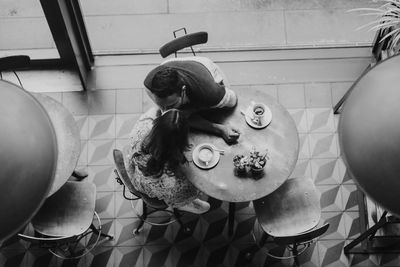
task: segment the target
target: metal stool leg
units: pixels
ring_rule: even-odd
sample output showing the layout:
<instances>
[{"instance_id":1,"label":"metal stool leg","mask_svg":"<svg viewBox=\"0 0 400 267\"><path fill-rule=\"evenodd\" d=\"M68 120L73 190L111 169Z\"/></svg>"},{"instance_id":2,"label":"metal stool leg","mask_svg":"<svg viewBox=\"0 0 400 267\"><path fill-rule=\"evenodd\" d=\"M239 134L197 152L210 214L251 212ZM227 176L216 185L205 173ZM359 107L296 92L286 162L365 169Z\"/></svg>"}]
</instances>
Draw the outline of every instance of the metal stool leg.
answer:
<instances>
[{"instance_id":1,"label":"metal stool leg","mask_svg":"<svg viewBox=\"0 0 400 267\"><path fill-rule=\"evenodd\" d=\"M143 203L142 211L142 215L140 216L139 217L141 221L140 222L136 229L135 229L133 233L136 235L139 234L140 231L143 226L145 221L147 218L147 213L148 215L147 209L147 205L143 200L142 204Z\"/></svg>"},{"instance_id":2,"label":"metal stool leg","mask_svg":"<svg viewBox=\"0 0 400 267\"><path fill-rule=\"evenodd\" d=\"M185 234L189 234L191 233L191 229L189 227L185 226L181 219L182 215L179 210L178 210L174 208L173 211L175 217L177 221L180 225L182 229Z\"/></svg>"},{"instance_id":3,"label":"metal stool leg","mask_svg":"<svg viewBox=\"0 0 400 267\"><path fill-rule=\"evenodd\" d=\"M300 266L299 260L297 256L298 256L297 244L293 244L293 247L292 252L294 256L294 261L296 265L296 266Z\"/></svg>"},{"instance_id":4,"label":"metal stool leg","mask_svg":"<svg viewBox=\"0 0 400 267\"><path fill-rule=\"evenodd\" d=\"M105 237L111 240L115 237L112 236L99 231L94 225L95 224L91 224L90 228L94 231L93 232L103 237Z\"/></svg>"},{"instance_id":5,"label":"metal stool leg","mask_svg":"<svg viewBox=\"0 0 400 267\"><path fill-rule=\"evenodd\" d=\"M234 202L230 202L229 205L228 223L228 235L231 236L232 236L233 232L234 224L235 211L236 205Z\"/></svg>"}]
</instances>

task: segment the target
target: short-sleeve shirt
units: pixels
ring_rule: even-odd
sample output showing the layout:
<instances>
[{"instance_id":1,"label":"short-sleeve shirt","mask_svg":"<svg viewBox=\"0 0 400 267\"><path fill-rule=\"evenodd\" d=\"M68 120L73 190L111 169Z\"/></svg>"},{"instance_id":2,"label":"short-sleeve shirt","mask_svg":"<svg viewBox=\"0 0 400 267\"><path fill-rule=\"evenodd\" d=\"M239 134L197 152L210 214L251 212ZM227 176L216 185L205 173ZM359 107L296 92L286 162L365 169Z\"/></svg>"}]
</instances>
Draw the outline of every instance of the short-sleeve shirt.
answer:
<instances>
[{"instance_id":1,"label":"short-sleeve shirt","mask_svg":"<svg viewBox=\"0 0 400 267\"><path fill-rule=\"evenodd\" d=\"M150 91L152 87L152 81L156 73L166 68L171 68L176 70L179 76L184 82L186 86L186 93L189 100L189 106L197 108L206 108L215 106L223 99L226 91L224 85L215 81L213 76L209 69L199 61L189 59L181 60L170 60L157 67L150 72L145 79L144 84Z\"/></svg>"}]
</instances>

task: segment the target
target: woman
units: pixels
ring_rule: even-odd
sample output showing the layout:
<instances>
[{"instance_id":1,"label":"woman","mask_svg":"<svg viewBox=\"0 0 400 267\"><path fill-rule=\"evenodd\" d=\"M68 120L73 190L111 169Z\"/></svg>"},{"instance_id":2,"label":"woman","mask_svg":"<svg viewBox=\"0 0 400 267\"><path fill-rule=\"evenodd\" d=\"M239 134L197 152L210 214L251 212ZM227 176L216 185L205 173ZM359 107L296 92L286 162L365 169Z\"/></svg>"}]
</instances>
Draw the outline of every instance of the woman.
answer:
<instances>
[{"instance_id":1,"label":"woman","mask_svg":"<svg viewBox=\"0 0 400 267\"><path fill-rule=\"evenodd\" d=\"M188 134L189 130L188 121L179 110L173 109L166 111L162 116L160 110L152 109L141 116L131 133L131 150L128 156L129 161L128 166L135 165L135 173L130 177L134 177L133 183L137 190L142 192L148 195L165 201L167 205L182 210L199 214L208 211L210 207L209 203L199 199L200 191L193 186L183 173L182 168L187 161L184 155L184 151L188 149Z\"/></svg>"}]
</instances>

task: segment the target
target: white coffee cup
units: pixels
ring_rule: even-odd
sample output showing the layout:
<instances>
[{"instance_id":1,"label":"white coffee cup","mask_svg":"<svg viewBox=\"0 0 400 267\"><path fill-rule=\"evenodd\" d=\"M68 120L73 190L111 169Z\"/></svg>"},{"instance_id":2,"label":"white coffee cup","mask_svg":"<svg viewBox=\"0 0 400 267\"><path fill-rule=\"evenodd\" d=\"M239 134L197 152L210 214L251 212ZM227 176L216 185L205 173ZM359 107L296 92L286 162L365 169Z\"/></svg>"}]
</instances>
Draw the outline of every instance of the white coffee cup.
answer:
<instances>
[{"instance_id":1,"label":"white coffee cup","mask_svg":"<svg viewBox=\"0 0 400 267\"><path fill-rule=\"evenodd\" d=\"M252 102L252 119L255 124L260 125L262 124L262 119L264 118L265 114L265 112L267 108L264 103L258 103Z\"/></svg>"},{"instance_id":2,"label":"white coffee cup","mask_svg":"<svg viewBox=\"0 0 400 267\"><path fill-rule=\"evenodd\" d=\"M214 155L214 153L212 147L208 146L204 146L200 148L199 151L198 157L201 162L207 166L212 159Z\"/></svg>"}]
</instances>

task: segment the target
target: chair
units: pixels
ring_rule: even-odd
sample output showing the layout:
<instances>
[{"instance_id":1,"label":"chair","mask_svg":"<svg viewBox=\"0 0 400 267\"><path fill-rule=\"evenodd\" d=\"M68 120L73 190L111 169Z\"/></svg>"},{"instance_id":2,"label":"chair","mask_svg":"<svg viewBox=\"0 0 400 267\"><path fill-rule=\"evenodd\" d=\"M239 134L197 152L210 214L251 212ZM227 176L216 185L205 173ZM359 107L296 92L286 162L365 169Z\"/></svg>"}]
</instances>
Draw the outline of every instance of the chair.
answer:
<instances>
[{"instance_id":1,"label":"chair","mask_svg":"<svg viewBox=\"0 0 400 267\"><path fill-rule=\"evenodd\" d=\"M16 56L12 56L4 57L0 58L0 72L5 71L11 71L17 69L25 68L29 66L30 64L30 57L28 56L23 55L20 55Z\"/></svg>"},{"instance_id":2,"label":"chair","mask_svg":"<svg viewBox=\"0 0 400 267\"><path fill-rule=\"evenodd\" d=\"M177 221L183 228L184 233L190 233L191 229L187 227L184 227L183 223L180 219L183 215L176 209L170 210L168 205L163 201L156 198L152 198L145 194L137 190L130 179L127 171L125 167L124 158L122 151L114 148L113 155L116 168L114 171L116 175L116 179L119 184L123 186L123 194L124 198L131 201L133 209L135 210L133 201L142 200L142 214L136 214L141 219L140 223L137 227L133 232L134 235L138 235L145 222L154 226L164 226L168 225ZM153 222L148 216L157 212L165 212L171 215L166 221L162 222ZM126 195L126 187L134 197L132 198Z\"/></svg>"},{"instance_id":3,"label":"chair","mask_svg":"<svg viewBox=\"0 0 400 267\"><path fill-rule=\"evenodd\" d=\"M267 240L268 236L272 237L274 243L287 249L293 254L286 257L274 255L267 250L266 255L279 259L287 259L294 258L295 264L300 265L297 256L305 252L314 240L326 232L329 227L329 223L317 227L320 219L321 213L319 198L315 187L313 183L310 179L296 178L287 181L273 193L263 198L253 201L256 215L259 223L264 233L259 243L253 231L253 237L260 248L264 246Z\"/></svg>"},{"instance_id":4,"label":"chair","mask_svg":"<svg viewBox=\"0 0 400 267\"><path fill-rule=\"evenodd\" d=\"M23 55L19 55L17 56L9 56L0 58L0 78L2 81L3 77L2 72L5 71L12 71L17 79L21 87L23 88L23 86L19 77L15 71L15 70L29 67L31 63L30 58L29 56Z\"/></svg>"},{"instance_id":5,"label":"chair","mask_svg":"<svg viewBox=\"0 0 400 267\"><path fill-rule=\"evenodd\" d=\"M74 259L79 258L85 255L95 248L99 241L101 236L107 237L110 240L114 238L101 232L101 222L99 217L95 210L96 188L93 183L85 182L74 182L68 181L54 194L46 200L31 222L35 233L33 236L22 233L18 234L19 238L39 247L46 248L54 255L63 259ZM95 216L97 223L92 222Z\"/></svg>"},{"instance_id":6,"label":"chair","mask_svg":"<svg viewBox=\"0 0 400 267\"><path fill-rule=\"evenodd\" d=\"M185 48L190 47L191 50L194 56L196 55L192 47L194 45L207 43L208 39L208 33L206 32L198 32L187 34L186 29L187 28L182 28L173 32L175 39L163 45L159 50L160 54L164 58L168 56L173 53L175 53L175 57L177 57L177 51L178 51ZM177 38L175 33L182 30L186 33L182 36Z\"/></svg>"}]
</instances>

